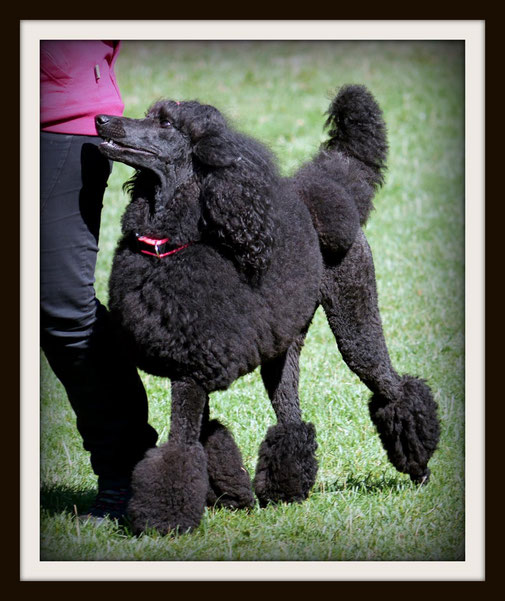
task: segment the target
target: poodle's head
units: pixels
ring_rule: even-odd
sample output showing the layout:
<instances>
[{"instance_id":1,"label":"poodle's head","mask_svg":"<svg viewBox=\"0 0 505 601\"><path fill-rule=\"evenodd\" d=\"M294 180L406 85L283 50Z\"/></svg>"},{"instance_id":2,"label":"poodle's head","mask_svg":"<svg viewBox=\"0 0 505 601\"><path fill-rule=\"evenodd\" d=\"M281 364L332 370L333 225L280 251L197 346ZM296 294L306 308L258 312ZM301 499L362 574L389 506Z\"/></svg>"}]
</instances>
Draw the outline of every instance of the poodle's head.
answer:
<instances>
[{"instance_id":1,"label":"poodle's head","mask_svg":"<svg viewBox=\"0 0 505 601\"><path fill-rule=\"evenodd\" d=\"M136 203L123 220L132 232L141 228L153 235L172 237L174 229L181 231L181 239L186 235L213 242L229 252L245 271L261 271L267 264L271 245L270 196L277 174L271 155L262 145L230 128L222 114L212 106L195 101L180 102L166 100L153 103L143 120L98 114L95 119L97 132L105 140L100 146L101 152L111 160L122 162L136 169L136 173L127 185L132 195L132 204Z\"/></svg>"},{"instance_id":2,"label":"poodle's head","mask_svg":"<svg viewBox=\"0 0 505 601\"><path fill-rule=\"evenodd\" d=\"M216 108L194 101L181 102L165 100L156 102L149 108L144 118L136 119L101 114L95 117L96 130L104 140L99 147L102 153L109 159L127 164L136 170L132 178L124 184L124 189L131 193L131 202L123 218L123 233L130 234L141 232L153 236L173 237L175 231L180 231L180 237L189 236L193 239L198 239L198 223L202 207L200 202L202 180L211 170L229 168L238 157L227 140L228 128L224 118Z\"/></svg>"},{"instance_id":3,"label":"poodle's head","mask_svg":"<svg viewBox=\"0 0 505 601\"><path fill-rule=\"evenodd\" d=\"M178 171L188 169L195 159L203 164L218 167L228 167L239 158L229 145L223 144L223 135L227 127L224 117L216 108L194 101L181 102L167 100L155 102L142 120L101 114L94 117L98 134L105 140L100 146L101 152L109 159L122 162L139 170L150 170L163 179L174 178L177 185Z\"/></svg>"}]
</instances>

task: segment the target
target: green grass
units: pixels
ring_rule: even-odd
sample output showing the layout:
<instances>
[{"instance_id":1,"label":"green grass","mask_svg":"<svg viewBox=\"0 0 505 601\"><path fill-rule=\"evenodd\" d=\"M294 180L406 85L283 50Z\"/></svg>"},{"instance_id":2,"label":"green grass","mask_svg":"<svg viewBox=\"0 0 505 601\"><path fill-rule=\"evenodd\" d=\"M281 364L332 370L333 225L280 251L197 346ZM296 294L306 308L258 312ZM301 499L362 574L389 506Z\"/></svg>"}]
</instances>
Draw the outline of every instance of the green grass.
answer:
<instances>
[{"instance_id":1,"label":"green grass","mask_svg":"<svg viewBox=\"0 0 505 601\"><path fill-rule=\"evenodd\" d=\"M42 492L41 501L41 560L55 560L302 561L457 561L465 558L464 439L464 56L462 43L414 42L281 42L199 43L125 42L116 69L128 116L141 118L151 101L163 97L201 100L220 107L241 129L265 141L278 156L282 171L288 174L315 152L323 136L324 114L334 90L344 83L363 83L371 89L382 106L389 129L390 155L386 184L377 197L366 232L374 254L381 310L386 338L395 368L427 379L439 404L442 432L440 445L430 464L433 474L429 485L419 489L389 464L368 415L367 402L371 393L344 364L321 311L317 313L301 357L301 399L305 419L314 423L318 433L319 476L310 497L304 504L271 506L246 512L208 509L195 532L175 538L149 533L137 537L113 524L103 527L78 524L73 515L93 499L95 480L75 428L75 420L64 392L42 356L41 371ZM249 472L253 475L259 445L274 418L257 371L236 382L228 391L212 395L212 414L232 428ZM98 298L107 303L107 281L122 212L127 200L120 187L132 171L116 163L106 192L96 284ZM141 373L150 399L150 420L164 442L168 436L170 392L169 382Z\"/></svg>"}]
</instances>

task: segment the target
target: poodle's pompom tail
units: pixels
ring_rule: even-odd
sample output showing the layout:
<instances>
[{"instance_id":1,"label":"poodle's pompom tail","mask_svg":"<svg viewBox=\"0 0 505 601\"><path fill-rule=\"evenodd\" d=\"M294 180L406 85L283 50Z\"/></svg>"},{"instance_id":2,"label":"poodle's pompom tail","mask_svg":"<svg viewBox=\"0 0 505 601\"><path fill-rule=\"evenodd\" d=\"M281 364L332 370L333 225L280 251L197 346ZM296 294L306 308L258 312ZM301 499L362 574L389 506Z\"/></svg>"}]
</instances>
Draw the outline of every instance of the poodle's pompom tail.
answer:
<instances>
[{"instance_id":1,"label":"poodle's pompom tail","mask_svg":"<svg viewBox=\"0 0 505 601\"><path fill-rule=\"evenodd\" d=\"M377 187L383 185L388 148L386 127L381 109L372 94L363 85L346 85L341 88L329 107L328 116L325 127L329 128L329 139L322 145L328 150L335 149L360 161L371 169L374 175L371 183Z\"/></svg>"},{"instance_id":2,"label":"poodle's pompom tail","mask_svg":"<svg viewBox=\"0 0 505 601\"><path fill-rule=\"evenodd\" d=\"M344 254L353 242L360 227L365 224L373 208L373 199L378 188L383 184L388 150L386 128L381 109L369 91L362 85L347 85L342 87L330 105L325 126L329 131L328 139L322 144L314 158L300 168L293 178L301 198L309 210L325 256L331 260Z\"/></svg>"}]
</instances>

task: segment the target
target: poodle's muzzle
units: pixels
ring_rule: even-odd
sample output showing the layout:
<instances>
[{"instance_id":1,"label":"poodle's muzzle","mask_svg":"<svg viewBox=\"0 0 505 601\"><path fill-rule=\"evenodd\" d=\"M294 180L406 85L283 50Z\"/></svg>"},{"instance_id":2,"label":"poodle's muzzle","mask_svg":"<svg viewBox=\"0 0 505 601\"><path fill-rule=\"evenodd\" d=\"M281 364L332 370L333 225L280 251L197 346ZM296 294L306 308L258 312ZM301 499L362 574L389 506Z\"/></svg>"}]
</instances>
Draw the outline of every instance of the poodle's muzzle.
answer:
<instances>
[{"instance_id":1,"label":"poodle's muzzle","mask_svg":"<svg viewBox=\"0 0 505 601\"><path fill-rule=\"evenodd\" d=\"M139 147L137 140L134 144L127 144L128 136L123 124L124 118L102 114L95 116L95 123L98 134L105 140L100 145L100 150L110 159L132 164L131 155L141 154L146 155L156 155L154 149L149 149L145 147Z\"/></svg>"},{"instance_id":2,"label":"poodle's muzzle","mask_svg":"<svg viewBox=\"0 0 505 601\"><path fill-rule=\"evenodd\" d=\"M122 138L126 136L126 133L122 124L118 119L110 116L102 114L95 117L95 122L97 130L99 134L106 133L103 137Z\"/></svg>"}]
</instances>

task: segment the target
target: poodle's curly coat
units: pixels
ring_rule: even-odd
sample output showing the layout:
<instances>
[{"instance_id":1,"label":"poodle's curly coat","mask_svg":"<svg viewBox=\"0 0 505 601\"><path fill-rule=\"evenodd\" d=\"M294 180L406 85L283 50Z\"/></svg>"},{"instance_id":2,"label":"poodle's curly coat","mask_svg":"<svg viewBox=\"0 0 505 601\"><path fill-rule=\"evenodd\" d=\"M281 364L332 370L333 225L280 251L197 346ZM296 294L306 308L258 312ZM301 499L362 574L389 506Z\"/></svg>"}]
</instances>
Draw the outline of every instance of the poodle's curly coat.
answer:
<instances>
[{"instance_id":1,"label":"poodle's curly coat","mask_svg":"<svg viewBox=\"0 0 505 601\"><path fill-rule=\"evenodd\" d=\"M129 119L105 115L96 116L97 132L105 139L100 149L108 157L135 167L135 175L126 185L132 197L122 219L122 236L115 254L110 280L110 309L140 369L172 380L171 428L168 443L150 451L134 470L128 514L136 532L152 527L164 532L197 527L206 504L220 503L233 508L253 505L252 486L262 506L271 501L302 501L308 495L317 475L315 428L302 420L298 396L299 354L316 308L322 304L344 360L373 393L369 412L392 463L418 483L428 479L428 464L439 439L437 408L424 381L398 375L392 367L384 340L378 307L372 255L361 227L367 220L376 190L383 182L387 151L386 129L379 106L364 86L344 86L328 110L329 137L314 158L288 178L281 177L270 152L256 140L234 130L216 108L196 102L159 101L150 108L145 119ZM258 366L279 423L270 428L260 449L253 485L229 429L209 417L209 394L228 385Z\"/></svg>"}]
</instances>

